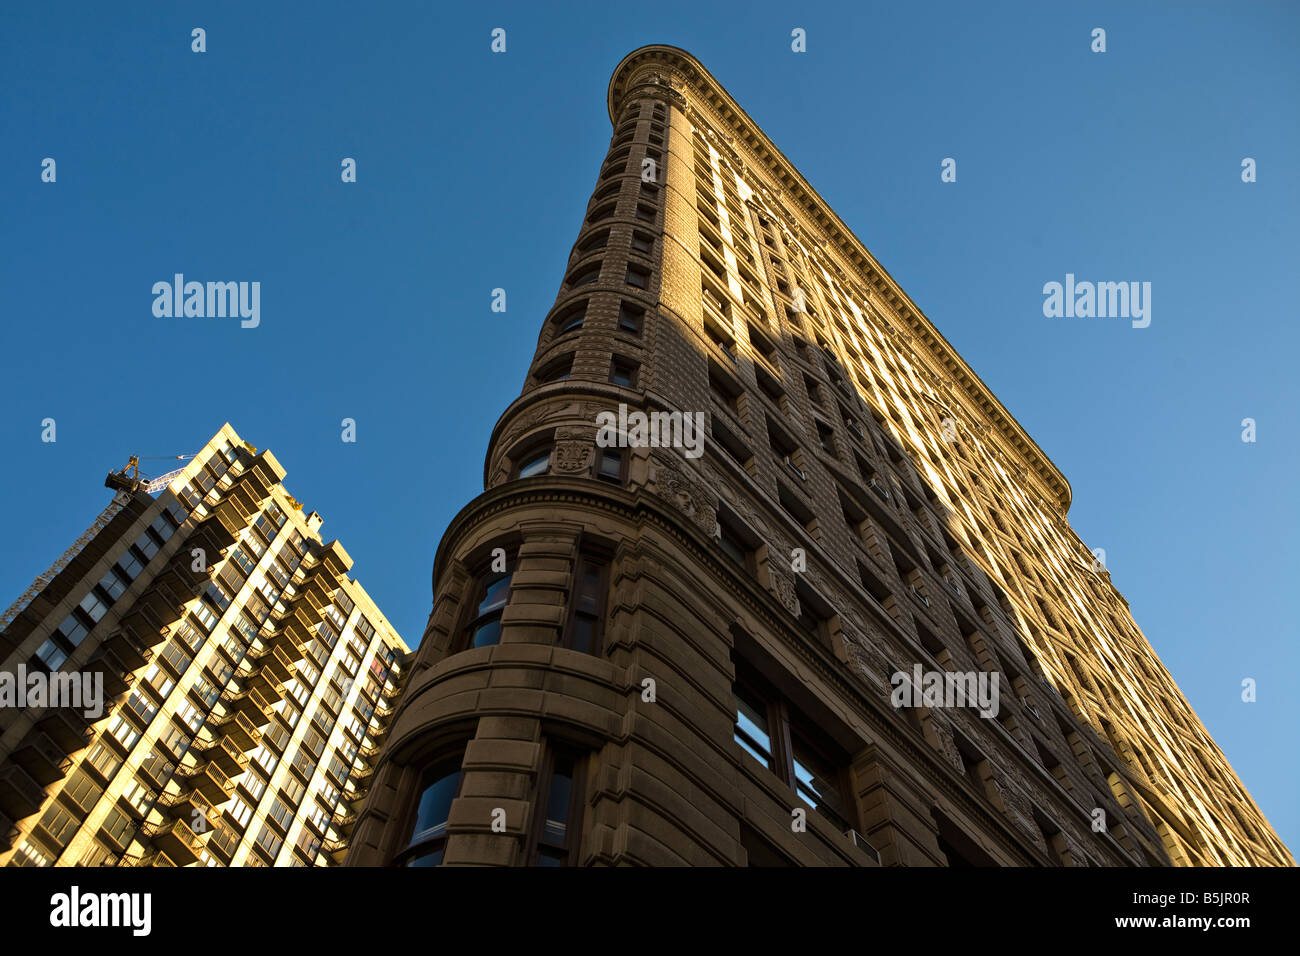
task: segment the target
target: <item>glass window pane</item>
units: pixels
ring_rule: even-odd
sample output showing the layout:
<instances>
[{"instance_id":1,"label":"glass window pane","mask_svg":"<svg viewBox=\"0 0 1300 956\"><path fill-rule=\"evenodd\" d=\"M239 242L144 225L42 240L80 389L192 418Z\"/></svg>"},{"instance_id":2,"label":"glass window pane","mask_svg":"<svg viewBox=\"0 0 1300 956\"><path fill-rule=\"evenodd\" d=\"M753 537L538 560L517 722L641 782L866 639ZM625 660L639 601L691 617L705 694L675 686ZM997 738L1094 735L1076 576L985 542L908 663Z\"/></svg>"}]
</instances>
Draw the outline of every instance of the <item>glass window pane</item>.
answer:
<instances>
[{"instance_id":1,"label":"glass window pane","mask_svg":"<svg viewBox=\"0 0 1300 956\"><path fill-rule=\"evenodd\" d=\"M563 847L566 841L569 813L572 795L573 781L573 762L569 757L557 756L551 777L545 818L540 842L556 847ZM545 853L543 852L542 865L546 865Z\"/></svg>"},{"instance_id":2,"label":"glass window pane","mask_svg":"<svg viewBox=\"0 0 1300 956\"><path fill-rule=\"evenodd\" d=\"M572 649L584 653L591 653L594 645L595 623L593 618L579 614L575 619L574 624L572 643Z\"/></svg>"},{"instance_id":3,"label":"glass window pane","mask_svg":"<svg viewBox=\"0 0 1300 956\"><path fill-rule=\"evenodd\" d=\"M546 473L548 467L550 454L549 449L545 452L537 455L531 458L521 466L519 473L519 478L524 478Z\"/></svg>"},{"instance_id":4,"label":"glass window pane","mask_svg":"<svg viewBox=\"0 0 1300 956\"><path fill-rule=\"evenodd\" d=\"M67 660L67 655L60 650L51 640L46 640L36 652L38 657L42 660L51 671L56 671Z\"/></svg>"},{"instance_id":5,"label":"glass window pane","mask_svg":"<svg viewBox=\"0 0 1300 956\"><path fill-rule=\"evenodd\" d=\"M404 864L408 867L436 867L440 865L443 858L445 847L440 846L428 853L412 857Z\"/></svg>"},{"instance_id":6,"label":"glass window pane","mask_svg":"<svg viewBox=\"0 0 1300 956\"><path fill-rule=\"evenodd\" d=\"M445 828L453 801L459 786L461 774L459 768L451 769L451 765L443 765L436 768L426 775L426 786L421 796L413 836L413 841L435 835Z\"/></svg>"},{"instance_id":7,"label":"glass window pane","mask_svg":"<svg viewBox=\"0 0 1300 956\"><path fill-rule=\"evenodd\" d=\"M501 625L500 617L496 617L480 625L474 633L471 645L474 648L499 644Z\"/></svg>"},{"instance_id":8,"label":"glass window pane","mask_svg":"<svg viewBox=\"0 0 1300 956\"><path fill-rule=\"evenodd\" d=\"M484 598L478 607L478 614L482 615L501 608L506 604L508 597L511 580L511 576L507 575L487 585Z\"/></svg>"},{"instance_id":9,"label":"glass window pane","mask_svg":"<svg viewBox=\"0 0 1300 956\"><path fill-rule=\"evenodd\" d=\"M610 449L604 449L601 455L600 474L604 476L618 479L621 475L622 456L620 452ZM616 384L629 384L630 380L621 382L616 379Z\"/></svg>"},{"instance_id":10,"label":"glass window pane","mask_svg":"<svg viewBox=\"0 0 1300 956\"><path fill-rule=\"evenodd\" d=\"M737 711L735 733L736 741L761 762L769 766L771 762L771 745L768 729L767 715L764 709L755 702L744 699L738 692L736 698Z\"/></svg>"},{"instance_id":11,"label":"glass window pane","mask_svg":"<svg viewBox=\"0 0 1300 956\"><path fill-rule=\"evenodd\" d=\"M71 645L75 647L79 645L88 632L86 628L73 615L69 615L59 626L59 630Z\"/></svg>"}]
</instances>

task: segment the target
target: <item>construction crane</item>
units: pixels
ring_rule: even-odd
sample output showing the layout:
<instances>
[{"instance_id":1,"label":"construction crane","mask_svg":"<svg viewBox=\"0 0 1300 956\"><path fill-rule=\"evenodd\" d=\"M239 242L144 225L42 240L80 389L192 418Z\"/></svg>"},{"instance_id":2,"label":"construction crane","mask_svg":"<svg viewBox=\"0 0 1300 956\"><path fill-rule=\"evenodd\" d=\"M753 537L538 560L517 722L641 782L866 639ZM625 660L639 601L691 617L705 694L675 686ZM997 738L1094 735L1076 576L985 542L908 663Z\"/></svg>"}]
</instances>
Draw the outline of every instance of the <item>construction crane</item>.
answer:
<instances>
[{"instance_id":1,"label":"construction crane","mask_svg":"<svg viewBox=\"0 0 1300 956\"><path fill-rule=\"evenodd\" d=\"M183 466L152 479L140 476L139 471L140 456L131 455L122 470L109 473L105 480L105 487L118 491L151 494L165 487L184 470ZM183 461L194 458L194 455L180 455L176 456L160 456L160 459Z\"/></svg>"}]
</instances>

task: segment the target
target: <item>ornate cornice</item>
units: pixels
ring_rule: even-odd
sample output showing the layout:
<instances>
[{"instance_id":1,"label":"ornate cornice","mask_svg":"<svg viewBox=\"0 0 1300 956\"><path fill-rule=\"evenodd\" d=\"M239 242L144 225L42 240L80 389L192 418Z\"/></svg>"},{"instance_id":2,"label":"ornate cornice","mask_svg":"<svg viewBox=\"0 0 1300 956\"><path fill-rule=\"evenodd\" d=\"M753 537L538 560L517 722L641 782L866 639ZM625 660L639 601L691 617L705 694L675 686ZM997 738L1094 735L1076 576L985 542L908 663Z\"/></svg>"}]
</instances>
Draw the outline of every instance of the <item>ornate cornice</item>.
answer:
<instances>
[{"instance_id":1,"label":"ornate cornice","mask_svg":"<svg viewBox=\"0 0 1300 956\"><path fill-rule=\"evenodd\" d=\"M953 381L962 387L995 426L1001 438L1028 463L1047 499L1065 516L1072 496L1068 481L1022 427L846 225L712 75L693 55L676 47L655 44L639 48L623 59L612 74L606 99L612 123L621 104L633 90L649 86L658 97L680 103L684 90L687 102L708 107L727 127L717 131L732 143L744 146L760 163L769 188L780 192L784 201L795 206L821 229L841 258L859 274L855 277L878 299L903 318L914 337L920 340ZM730 150L739 159L739 149Z\"/></svg>"}]
</instances>

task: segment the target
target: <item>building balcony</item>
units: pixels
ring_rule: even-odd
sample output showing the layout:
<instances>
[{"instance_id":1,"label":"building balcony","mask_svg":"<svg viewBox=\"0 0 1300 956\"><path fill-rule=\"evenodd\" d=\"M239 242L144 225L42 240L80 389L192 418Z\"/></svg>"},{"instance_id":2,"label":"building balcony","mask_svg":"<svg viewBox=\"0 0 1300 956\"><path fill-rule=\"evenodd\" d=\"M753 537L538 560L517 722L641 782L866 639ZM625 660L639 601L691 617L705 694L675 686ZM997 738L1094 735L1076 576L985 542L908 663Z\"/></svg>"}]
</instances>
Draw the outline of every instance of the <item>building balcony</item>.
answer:
<instances>
[{"instance_id":1,"label":"building balcony","mask_svg":"<svg viewBox=\"0 0 1300 956\"><path fill-rule=\"evenodd\" d=\"M174 861L174 865L185 865L197 861L204 848L203 839L183 821L174 820L155 823L147 822L141 827L141 836L151 841L156 849Z\"/></svg>"},{"instance_id":2,"label":"building balcony","mask_svg":"<svg viewBox=\"0 0 1300 956\"><path fill-rule=\"evenodd\" d=\"M246 682L250 689L257 689L268 699L279 700L283 699L282 680L273 673L267 670L259 668L249 675Z\"/></svg>"},{"instance_id":3,"label":"building balcony","mask_svg":"<svg viewBox=\"0 0 1300 956\"><path fill-rule=\"evenodd\" d=\"M334 863L341 864L346 856L350 843L350 837L343 836L335 839L324 841L321 847L321 851L332 859Z\"/></svg>"},{"instance_id":4,"label":"building balcony","mask_svg":"<svg viewBox=\"0 0 1300 956\"><path fill-rule=\"evenodd\" d=\"M255 727L262 728L271 721L273 701L268 699L257 687L236 693L227 692L220 698L230 714L243 714Z\"/></svg>"},{"instance_id":5,"label":"building balcony","mask_svg":"<svg viewBox=\"0 0 1300 956\"><path fill-rule=\"evenodd\" d=\"M319 616L322 610L333 602L333 591L337 589L338 583L327 573L319 570L306 578L302 585L298 587L298 593L294 600L302 606L308 607Z\"/></svg>"},{"instance_id":6,"label":"building balcony","mask_svg":"<svg viewBox=\"0 0 1300 956\"><path fill-rule=\"evenodd\" d=\"M208 562L209 566L213 563L216 554L223 552L235 543L246 524L244 516L240 515L237 509L227 503L223 503L211 511L207 517L201 522L190 541L202 536L216 546L208 552Z\"/></svg>"},{"instance_id":7,"label":"building balcony","mask_svg":"<svg viewBox=\"0 0 1300 956\"><path fill-rule=\"evenodd\" d=\"M12 760L27 772L32 779L43 786L47 786L66 776L71 768L72 760L65 752L47 733L36 732L29 734L12 753Z\"/></svg>"},{"instance_id":8,"label":"building balcony","mask_svg":"<svg viewBox=\"0 0 1300 956\"><path fill-rule=\"evenodd\" d=\"M188 787L178 792L168 792L161 795L158 802L158 808L171 818L193 822L198 819L212 820L216 816L213 804L197 789Z\"/></svg>"},{"instance_id":9,"label":"building balcony","mask_svg":"<svg viewBox=\"0 0 1300 956\"><path fill-rule=\"evenodd\" d=\"M188 539L183 547L178 551L174 560L181 565L179 569L182 574L193 577L196 584L209 577L209 571L194 571L192 551L196 549L203 551L206 567L210 567L221 559L236 538L226 533L219 523L215 527L210 524L201 525Z\"/></svg>"},{"instance_id":10,"label":"building balcony","mask_svg":"<svg viewBox=\"0 0 1300 956\"><path fill-rule=\"evenodd\" d=\"M244 752L251 751L260 745L262 733L254 723L245 714L236 712L229 714L210 725L214 733L220 735L224 742L231 743Z\"/></svg>"},{"instance_id":11,"label":"building balcony","mask_svg":"<svg viewBox=\"0 0 1300 956\"><path fill-rule=\"evenodd\" d=\"M250 759L247 754L237 744L223 736L211 741L195 741L194 750L213 762L226 773L232 776L236 776L246 770Z\"/></svg>"},{"instance_id":12,"label":"building balcony","mask_svg":"<svg viewBox=\"0 0 1300 956\"><path fill-rule=\"evenodd\" d=\"M159 641L151 639L164 628L180 618L183 613L185 604L193 597L188 594L177 594L165 581L156 580L137 600L131 612L123 618L122 628L131 630L142 642L142 646L152 646Z\"/></svg>"},{"instance_id":13,"label":"building balcony","mask_svg":"<svg viewBox=\"0 0 1300 956\"><path fill-rule=\"evenodd\" d=\"M47 735L67 754L73 754L89 746L95 732L80 710L54 709L47 712L35 725L35 729ZM101 719L108 716L109 712L106 705L105 711Z\"/></svg>"},{"instance_id":14,"label":"building balcony","mask_svg":"<svg viewBox=\"0 0 1300 956\"><path fill-rule=\"evenodd\" d=\"M22 768L14 764L0 768L0 812L13 820L20 820L38 811L44 800L45 793L43 788Z\"/></svg>"},{"instance_id":15,"label":"building balcony","mask_svg":"<svg viewBox=\"0 0 1300 956\"><path fill-rule=\"evenodd\" d=\"M332 587L338 587L340 578L352 567L352 561L340 543L336 540L323 549L320 555L320 566L322 571L327 572L333 577Z\"/></svg>"},{"instance_id":16,"label":"building balcony","mask_svg":"<svg viewBox=\"0 0 1300 956\"><path fill-rule=\"evenodd\" d=\"M240 844L241 838L240 834L223 823L214 819L214 824L206 843L206 848L211 855L228 865L232 862L234 854Z\"/></svg>"},{"instance_id":17,"label":"building balcony","mask_svg":"<svg viewBox=\"0 0 1300 956\"><path fill-rule=\"evenodd\" d=\"M0 853L11 847L17 831L15 824L7 815L0 813Z\"/></svg>"},{"instance_id":18,"label":"building balcony","mask_svg":"<svg viewBox=\"0 0 1300 956\"><path fill-rule=\"evenodd\" d=\"M133 818L138 821L147 815L148 809L152 807L157 800L158 794L156 790L148 789L142 793L134 794L135 802L128 800L126 792L120 793L117 802L119 807ZM78 807L84 817L89 811L91 807ZM67 796L66 788L61 792L61 796Z\"/></svg>"},{"instance_id":19,"label":"building balcony","mask_svg":"<svg viewBox=\"0 0 1300 956\"><path fill-rule=\"evenodd\" d=\"M222 803L229 799L235 787L235 782L214 760L210 760L191 771L184 779L186 786L198 791L214 805Z\"/></svg>"},{"instance_id":20,"label":"building balcony","mask_svg":"<svg viewBox=\"0 0 1300 956\"><path fill-rule=\"evenodd\" d=\"M295 632L304 643L314 637L316 628L322 618L320 611L311 607L306 601L300 600L301 595L293 599L288 609L282 617L282 627L295 626Z\"/></svg>"},{"instance_id":21,"label":"building balcony","mask_svg":"<svg viewBox=\"0 0 1300 956\"><path fill-rule=\"evenodd\" d=\"M153 649L140 643L134 635L134 630L128 630L124 624L123 629L114 632L105 639L91 660L97 670L103 673L107 692L112 684L112 693L122 693L132 684L136 672L145 666L153 657Z\"/></svg>"},{"instance_id":22,"label":"building balcony","mask_svg":"<svg viewBox=\"0 0 1300 956\"><path fill-rule=\"evenodd\" d=\"M257 671L249 676L244 682L249 691L256 690L267 703L267 705L273 708L275 704L285 699L285 694L281 684L273 679L260 681L256 681Z\"/></svg>"},{"instance_id":23,"label":"building balcony","mask_svg":"<svg viewBox=\"0 0 1300 956\"><path fill-rule=\"evenodd\" d=\"M330 820L329 825L340 830L351 826L356 820L357 814L349 804L345 803L341 803L334 813Z\"/></svg>"},{"instance_id":24,"label":"building balcony","mask_svg":"<svg viewBox=\"0 0 1300 956\"><path fill-rule=\"evenodd\" d=\"M250 474L246 473L229 488L225 494L226 502L234 504L251 518L255 514L261 510L262 504L269 494L269 490L264 483L250 480Z\"/></svg>"},{"instance_id":25,"label":"building balcony","mask_svg":"<svg viewBox=\"0 0 1300 956\"><path fill-rule=\"evenodd\" d=\"M132 640L140 651L157 646L165 640L170 631L170 626L183 614L183 605L168 595L160 595L159 591L151 590L139 600L133 609L121 621L121 631Z\"/></svg>"},{"instance_id":26,"label":"building balcony","mask_svg":"<svg viewBox=\"0 0 1300 956\"><path fill-rule=\"evenodd\" d=\"M279 646L269 646L257 658L258 673L265 673L281 684L292 678L295 673L294 661Z\"/></svg>"},{"instance_id":27,"label":"building balcony","mask_svg":"<svg viewBox=\"0 0 1300 956\"><path fill-rule=\"evenodd\" d=\"M306 647L313 637L312 628L304 626L301 620L290 614L280 629L264 639L268 648L279 648L290 661L297 662L306 656Z\"/></svg>"},{"instance_id":28,"label":"building balcony","mask_svg":"<svg viewBox=\"0 0 1300 956\"><path fill-rule=\"evenodd\" d=\"M124 856L118 865L124 867L173 867L177 865L162 851L156 851L134 856Z\"/></svg>"}]
</instances>

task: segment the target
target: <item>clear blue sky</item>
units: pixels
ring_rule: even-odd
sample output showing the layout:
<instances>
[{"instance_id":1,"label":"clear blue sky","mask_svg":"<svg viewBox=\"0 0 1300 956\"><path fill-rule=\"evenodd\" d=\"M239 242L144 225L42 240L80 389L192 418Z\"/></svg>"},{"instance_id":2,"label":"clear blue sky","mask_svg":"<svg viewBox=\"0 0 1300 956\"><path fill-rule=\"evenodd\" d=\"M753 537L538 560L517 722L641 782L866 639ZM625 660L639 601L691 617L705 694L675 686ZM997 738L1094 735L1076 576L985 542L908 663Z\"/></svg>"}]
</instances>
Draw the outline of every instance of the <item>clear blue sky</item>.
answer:
<instances>
[{"instance_id":1,"label":"clear blue sky","mask_svg":"<svg viewBox=\"0 0 1300 956\"><path fill-rule=\"evenodd\" d=\"M0 605L7 605L109 501L101 479L128 456L191 453L225 421L288 468L286 485L355 556L354 572L410 643L418 641L431 606L431 559L448 520L481 489L483 455L493 422L518 392L607 145L606 81L623 55L648 42L672 43L697 55L839 213L1063 471L1075 490L1071 521L1089 547L1100 547L1138 622L1285 842L1300 849L1296 735L1297 330L1300 13L1279 3L610 4L487 5L308 3L85 4L6 4L0 14L0 256L5 532L0 568ZM261 281L261 324L153 317L151 286L178 271L193 279ZM1152 282L1152 325L1139 331L1120 319L1045 319L1042 286L1070 272L1082 279ZM340 183L341 158L357 158L358 183ZM491 28L507 29L507 54L489 52ZM507 314L489 311L492 288L508 290ZM1089 52L1092 28L1107 29L1107 53ZM958 182L940 183L942 158L957 159ZM190 52L190 30L207 29L207 53ZM807 30L808 53L790 52L792 28ZM42 158L56 158L57 183L40 183ZM1240 181L1242 158L1258 161L1258 183ZM342 418L356 419L358 442L340 442ZM1258 681L1258 702L1240 701L1242 678ZM57 443L40 442L44 417L57 419ZM1244 417L1258 421L1258 442L1240 441Z\"/></svg>"}]
</instances>

